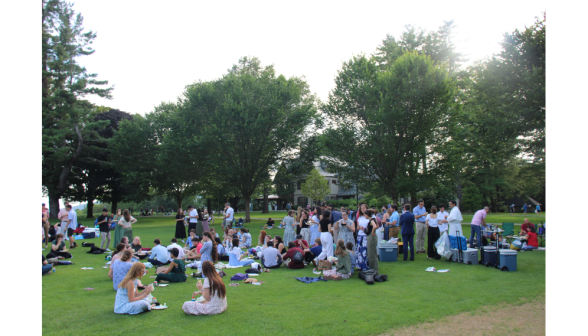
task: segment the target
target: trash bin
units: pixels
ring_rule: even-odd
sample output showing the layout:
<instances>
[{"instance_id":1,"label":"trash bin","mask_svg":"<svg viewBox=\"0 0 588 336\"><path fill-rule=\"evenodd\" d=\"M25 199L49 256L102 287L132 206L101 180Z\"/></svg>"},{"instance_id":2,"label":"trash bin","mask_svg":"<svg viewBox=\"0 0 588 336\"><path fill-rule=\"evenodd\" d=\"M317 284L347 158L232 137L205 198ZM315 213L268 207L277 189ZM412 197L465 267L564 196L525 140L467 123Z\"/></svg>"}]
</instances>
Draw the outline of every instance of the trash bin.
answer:
<instances>
[{"instance_id":1,"label":"trash bin","mask_svg":"<svg viewBox=\"0 0 588 336\"><path fill-rule=\"evenodd\" d=\"M379 260L383 262L395 262L397 261L398 251L398 245L396 244L385 243L381 243L379 249Z\"/></svg>"},{"instance_id":2,"label":"trash bin","mask_svg":"<svg viewBox=\"0 0 588 336\"><path fill-rule=\"evenodd\" d=\"M516 271L517 269L517 251L515 250L505 249L501 249L499 259L500 263L496 267L502 270L503 271Z\"/></svg>"}]
</instances>

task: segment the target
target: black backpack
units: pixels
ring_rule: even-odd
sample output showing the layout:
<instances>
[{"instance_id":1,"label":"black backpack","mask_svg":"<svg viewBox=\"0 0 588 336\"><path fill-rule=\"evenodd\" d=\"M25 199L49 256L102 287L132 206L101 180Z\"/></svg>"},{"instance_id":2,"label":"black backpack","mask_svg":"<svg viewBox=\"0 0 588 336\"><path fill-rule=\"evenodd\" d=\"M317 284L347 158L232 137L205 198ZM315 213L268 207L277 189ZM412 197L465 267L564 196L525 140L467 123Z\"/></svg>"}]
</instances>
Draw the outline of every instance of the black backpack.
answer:
<instances>
[{"instance_id":1,"label":"black backpack","mask_svg":"<svg viewBox=\"0 0 588 336\"><path fill-rule=\"evenodd\" d=\"M96 254L101 254L105 252L105 249L102 249L95 246L92 246L89 251L85 252L87 253Z\"/></svg>"},{"instance_id":2,"label":"black backpack","mask_svg":"<svg viewBox=\"0 0 588 336\"><path fill-rule=\"evenodd\" d=\"M292 262L296 264L303 264L304 262L304 256L302 252L298 251L297 250L294 254L294 255L292 258Z\"/></svg>"}]
</instances>

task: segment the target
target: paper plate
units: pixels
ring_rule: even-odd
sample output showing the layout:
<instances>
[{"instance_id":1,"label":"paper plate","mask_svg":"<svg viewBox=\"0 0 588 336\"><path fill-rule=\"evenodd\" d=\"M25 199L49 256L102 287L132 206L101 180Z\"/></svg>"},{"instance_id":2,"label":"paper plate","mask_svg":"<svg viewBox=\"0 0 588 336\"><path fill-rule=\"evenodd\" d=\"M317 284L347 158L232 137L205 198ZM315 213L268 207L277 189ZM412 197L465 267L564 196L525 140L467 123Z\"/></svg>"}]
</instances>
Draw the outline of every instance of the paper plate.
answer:
<instances>
[{"instance_id":1,"label":"paper plate","mask_svg":"<svg viewBox=\"0 0 588 336\"><path fill-rule=\"evenodd\" d=\"M92 270L95 268L89 267L83 267L80 269L85 270Z\"/></svg>"},{"instance_id":2,"label":"paper plate","mask_svg":"<svg viewBox=\"0 0 588 336\"><path fill-rule=\"evenodd\" d=\"M252 273L247 274L251 277L255 277L259 275L260 274Z\"/></svg>"},{"instance_id":3,"label":"paper plate","mask_svg":"<svg viewBox=\"0 0 588 336\"><path fill-rule=\"evenodd\" d=\"M158 284L158 287L165 287L169 285L170 284Z\"/></svg>"},{"instance_id":4,"label":"paper plate","mask_svg":"<svg viewBox=\"0 0 588 336\"><path fill-rule=\"evenodd\" d=\"M167 308L169 307L165 306L160 305L158 306L153 307L150 309L157 310L162 310Z\"/></svg>"}]
</instances>

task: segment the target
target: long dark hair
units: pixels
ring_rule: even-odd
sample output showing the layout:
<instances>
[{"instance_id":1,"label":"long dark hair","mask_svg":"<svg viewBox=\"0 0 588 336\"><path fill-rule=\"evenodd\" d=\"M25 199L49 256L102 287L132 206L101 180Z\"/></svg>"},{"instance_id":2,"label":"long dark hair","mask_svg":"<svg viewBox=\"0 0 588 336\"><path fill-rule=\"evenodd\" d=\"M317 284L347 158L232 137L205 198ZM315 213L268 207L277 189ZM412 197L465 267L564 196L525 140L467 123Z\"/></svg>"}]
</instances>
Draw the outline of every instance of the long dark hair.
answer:
<instances>
[{"instance_id":1,"label":"long dark hair","mask_svg":"<svg viewBox=\"0 0 588 336\"><path fill-rule=\"evenodd\" d=\"M226 295L226 288L222 279L216 271L213 263L207 260L202 263L202 272L204 276L208 279L210 287L210 297L216 294L219 298L224 299Z\"/></svg>"},{"instance_id":2,"label":"long dark hair","mask_svg":"<svg viewBox=\"0 0 588 336\"><path fill-rule=\"evenodd\" d=\"M280 235L275 235L275 237L273 238L275 238L277 242L276 246L274 246L275 248L279 250L279 245L282 244L283 244L283 240ZM278 251L281 253L282 253L282 251ZM286 249L285 245L284 248L285 249Z\"/></svg>"},{"instance_id":3,"label":"long dark hair","mask_svg":"<svg viewBox=\"0 0 588 336\"><path fill-rule=\"evenodd\" d=\"M209 231L207 231L203 233L203 236L205 236L209 238L213 245L212 247L211 254L212 259L214 262L214 263L218 262L218 255L217 244L212 235Z\"/></svg>"},{"instance_id":4,"label":"long dark hair","mask_svg":"<svg viewBox=\"0 0 588 336\"><path fill-rule=\"evenodd\" d=\"M126 222L130 222L131 221L131 217L128 209L125 209L123 212L123 216Z\"/></svg>"},{"instance_id":5,"label":"long dark hair","mask_svg":"<svg viewBox=\"0 0 588 336\"><path fill-rule=\"evenodd\" d=\"M126 248L126 244L122 243L119 243L117 246L116 251L112 253L112 257L113 257L118 253L122 251Z\"/></svg>"}]
</instances>

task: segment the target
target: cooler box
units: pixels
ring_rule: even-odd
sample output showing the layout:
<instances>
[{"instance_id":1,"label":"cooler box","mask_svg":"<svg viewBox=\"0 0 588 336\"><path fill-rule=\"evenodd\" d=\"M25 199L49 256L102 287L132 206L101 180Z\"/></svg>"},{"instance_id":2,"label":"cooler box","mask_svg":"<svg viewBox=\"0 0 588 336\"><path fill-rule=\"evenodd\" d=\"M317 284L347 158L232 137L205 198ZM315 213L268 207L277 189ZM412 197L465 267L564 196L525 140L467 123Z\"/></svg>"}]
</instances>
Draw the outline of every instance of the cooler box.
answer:
<instances>
[{"instance_id":1,"label":"cooler box","mask_svg":"<svg viewBox=\"0 0 588 336\"><path fill-rule=\"evenodd\" d=\"M398 244L382 243L379 248L379 260L383 262L395 262L397 261L398 251Z\"/></svg>"},{"instance_id":2,"label":"cooler box","mask_svg":"<svg viewBox=\"0 0 588 336\"><path fill-rule=\"evenodd\" d=\"M497 256L496 247L495 247L488 246L484 247L484 263L487 267L494 266L497 264Z\"/></svg>"},{"instance_id":3,"label":"cooler box","mask_svg":"<svg viewBox=\"0 0 588 336\"><path fill-rule=\"evenodd\" d=\"M467 250L462 252L463 258L463 263L466 264L478 264L478 249L474 248L468 248Z\"/></svg>"},{"instance_id":4,"label":"cooler box","mask_svg":"<svg viewBox=\"0 0 588 336\"><path fill-rule=\"evenodd\" d=\"M451 250L452 254L451 261L456 262L461 262L461 260L459 260L459 250L456 248L452 248ZM465 252L464 253L465 255Z\"/></svg>"},{"instance_id":5,"label":"cooler box","mask_svg":"<svg viewBox=\"0 0 588 336\"><path fill-rule=\"evenodd\" d=\"M500 263L497 267L504 271L516 271L517 269L517 251L515 250L508 250L502 249L501 251L500 249L500 254L499 259Z\"/></svg>"},{"instance_id":6,"label":"cooler box","mask_svg":"<svg viewBox=\"0 0 588 336\"><path fill-rule=\"evenodd\" d=\"M96 236L94 231L90 231L92 232L83 232L82 235L84 239L88 239L95 238Z\"/></svg>"}]
</instances>

